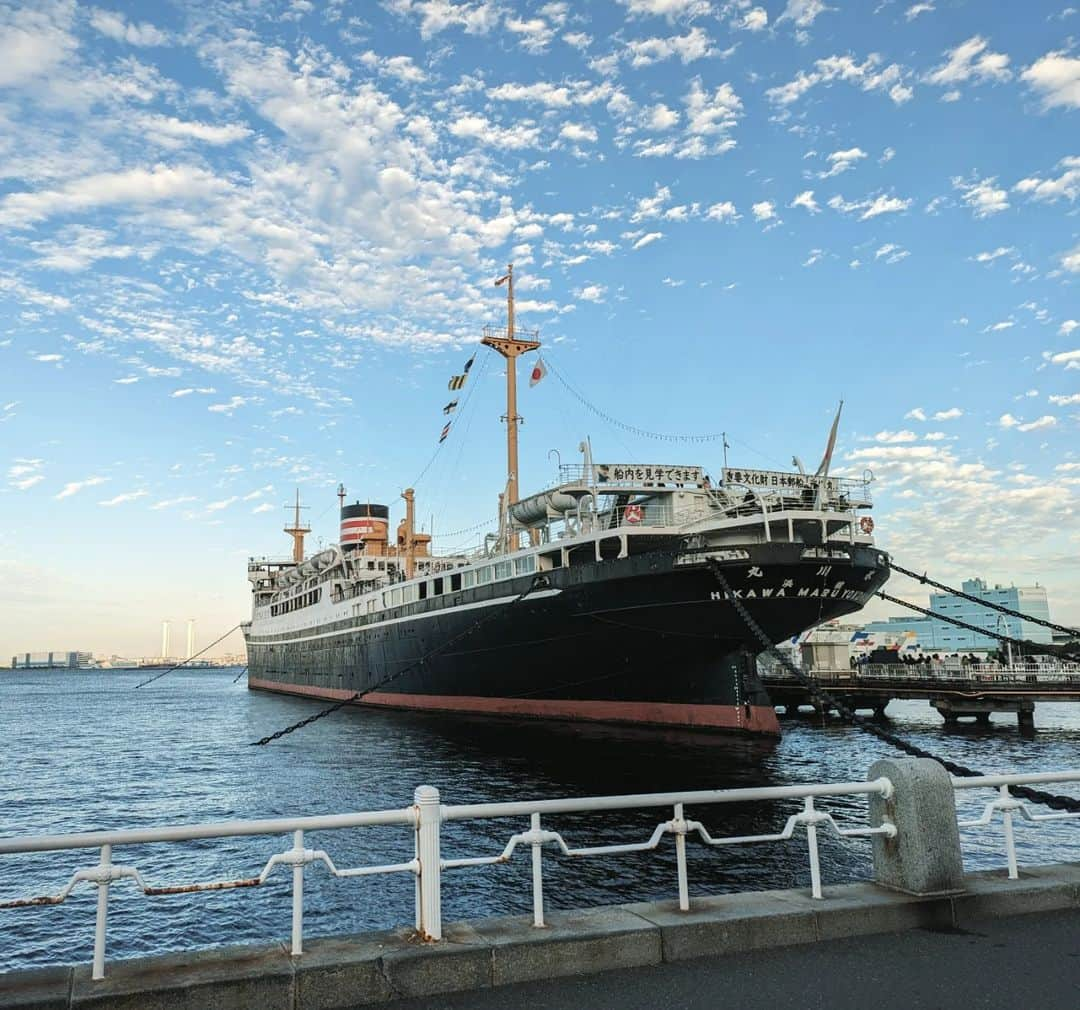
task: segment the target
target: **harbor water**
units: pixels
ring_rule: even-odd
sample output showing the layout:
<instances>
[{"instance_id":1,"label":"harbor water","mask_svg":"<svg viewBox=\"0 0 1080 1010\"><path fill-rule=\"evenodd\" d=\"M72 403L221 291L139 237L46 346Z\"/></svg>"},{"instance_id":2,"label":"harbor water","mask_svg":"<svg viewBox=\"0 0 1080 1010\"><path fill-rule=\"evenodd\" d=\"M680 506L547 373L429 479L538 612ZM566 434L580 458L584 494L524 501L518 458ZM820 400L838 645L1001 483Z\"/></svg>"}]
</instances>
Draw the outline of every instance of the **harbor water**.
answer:
<instances>
[{"instance_id":1,"label":"harbor water","mask_svg":"<svg viewBox=\"0 0 1080 1010\"><path fill-rule=\"evenodd\" d=\"M814 716L783 720L783 739L766 740L584 725L515 722L348 708L262 748L248 744L319 709L316 702L250 691L236 670L177 671L137 691L139 672L0 672L0 835L5 837L393 808L410 805L416 785L435 785L448 803L861 780L875 759L894 754L885 744L856 729ZM112 887L107 954L112 959L222 944L279 940L289 936L291 873L281 869L261 888L147 898L126 880ZM895 729L927 749L987 772L1057 770L1080 767L1080 705L1038 705L1034 735L1020 735L1014 717L997 715L989 726L946 727L926 702L893 702L888 709ZM675 896L674 845L666 838L657 853L570 860L545 850L545 896L548 906L569 908ZM406 874L337 880L313 865L305 877L305 937L412 924L413 880ZM0 911L0 970L89 960L92 954L94 889L82 884L63 905ZM112 853L117 864L138 867L150 886L255 876L271 854L291 847L285 836L122 847ZM713 848L688 841L690 895L809 885L805 838L799 831L791 842ZM443 920L531 911L529 854L521 848L509 864L445 872ZM0 857L0 900L57 893L75 870L97 864L96 850ZM308 833L306 845L327 850L339 868L410 860L412 834L397 827ZM573 846L645 840L670 810L555 817L545 821ZM800 805L794 802L689 809L716 836L775 832ZM1017 825L1019 860L1031 864L1080 859L1080 835L1076 820ZM443 858L497 854L526 819L452 823L443 828ZM822 833L822 864L826 884L870 875L869 842ZM968 868L1001 867L1004 860L1000 822L989 831L962 833ZM819 802L843 824L865 819L865 799ZM974 815L991 793L965 793L963 811ZM1080 795L1075 783L1059 790Z\"/></svg>"}]
</instances>

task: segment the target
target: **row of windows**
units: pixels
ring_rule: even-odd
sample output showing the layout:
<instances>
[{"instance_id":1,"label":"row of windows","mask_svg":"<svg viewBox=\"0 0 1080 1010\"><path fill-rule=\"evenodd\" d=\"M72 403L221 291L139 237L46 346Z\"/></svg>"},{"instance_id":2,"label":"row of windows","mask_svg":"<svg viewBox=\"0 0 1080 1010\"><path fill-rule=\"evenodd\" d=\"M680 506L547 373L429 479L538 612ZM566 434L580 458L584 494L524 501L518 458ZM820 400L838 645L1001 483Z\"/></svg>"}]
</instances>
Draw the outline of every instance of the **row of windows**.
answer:
<instances>
[{"instance_id":1,"label":"row of windows","mask_svg":"<svg viewBox=\"0 0 1080 1010\"><path fill-rule=\"evenodd\" d=\"M272 616L276 616L294 611L318 602L321 596L322 588L317 588L280 603L272 605L271 610Z\"/></svg>"},{"instance_id":2,"label":"row of windows","mask_svg":"<svg viewBox=\"0 0 1080 1010\"><path fill-rule=\"evenodd\" d=\"M464 571L384 591L383 596L383 606L389 608L467 589L520 575L531 574L536 570L536 555L527 555Z\"/></svg>"}]
</instances>

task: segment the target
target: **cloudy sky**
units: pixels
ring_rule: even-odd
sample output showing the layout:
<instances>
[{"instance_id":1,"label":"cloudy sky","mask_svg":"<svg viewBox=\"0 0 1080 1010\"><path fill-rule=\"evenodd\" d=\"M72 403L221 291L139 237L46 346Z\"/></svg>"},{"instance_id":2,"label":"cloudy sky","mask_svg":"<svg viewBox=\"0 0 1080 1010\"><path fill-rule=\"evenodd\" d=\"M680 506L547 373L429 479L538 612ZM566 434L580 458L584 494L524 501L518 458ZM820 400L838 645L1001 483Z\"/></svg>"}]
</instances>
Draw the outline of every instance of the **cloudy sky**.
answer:
<instances>
[{"instance_id":1,"label":"cloudy sky","mask_svg":"<svg viewBox=\"0 0 1080 1010\"><path fill-rule=\"evenodd\" d=\"M423 522L447 549L477 542L503 482L500 361L479 354L449 438L436 452L449 379L473 352L482 324L500 321L502 291L491 283L513 261L523 323L540 329L551 372L522 398L522 486L536 487L590 435L597 460L721 465L718 441L656 441L628 429L688 436L729 432L732 464L786 469L793 453L816 465L837 400L845 400L839 457L847 471L874 473L879 537L901 563L949 580L969 575L1049 586L1053 616L1080 622L1080 13L1065 0L983 4L974 0L324 0L212 0L105 5L27 0L0 7L0 652L72 648L155 654L160 620L197 618L203 643L247 614L246 555L285 552L283 505L299 486L317 537L335 539L335 488L400 509L399 490L415 483ZM920 597L897 576L892 590Z\"/></svg>"}]
</instances>

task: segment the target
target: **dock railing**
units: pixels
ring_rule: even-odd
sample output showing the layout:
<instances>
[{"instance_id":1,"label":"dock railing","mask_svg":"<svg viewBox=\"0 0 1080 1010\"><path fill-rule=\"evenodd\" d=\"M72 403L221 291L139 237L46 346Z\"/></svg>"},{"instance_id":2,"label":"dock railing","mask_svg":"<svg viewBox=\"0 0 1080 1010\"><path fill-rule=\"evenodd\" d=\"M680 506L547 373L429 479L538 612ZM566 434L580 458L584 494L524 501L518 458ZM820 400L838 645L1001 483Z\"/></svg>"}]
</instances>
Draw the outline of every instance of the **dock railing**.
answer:
<instances>
[{"instance_id":1,"label":"dock railing","mask_svg":"<svg viewBox=\"0 0 1080 1010\"><path fill-rule=\"evenodd\" d=\"M543 849L548 846L569 858L607 857L656 851L669 834L674 840L678 902L682 911L691 909L686 853L688 836L712 848L738 845L791 842L797 830L804 831L813 899L823 900L818 832L826 829L841 838L875 837L875 868L881 841L887 847L908 830L901 821L914 809L922 831L928 818L918 812L923 799L915 786L902 786L911 794L898 803L892 778L880 774L869 781L454 805L443 805L438 790L427 785L416 788L413 805L398 809L330 815L9 838L0 838L0 855L97 848L98 864L79 869L59 891L48 895L0 900L0 916L22 908L63 903L81 883L97 888L92 979L104 979L110 888L114 884L129 880L147 897L259 887L280 868L292 869L291 955L298 958L303 952L305 867L315 863L337 878L409 872L415 879L415 929L426 941L442 939L442 871L508 863L521 847L531 852L533 924L544 927ZM114 862L114 849L129 845L182 843L196 840L258 835L291 835L291 846L271 856L258 876L189 883L149 884L137 867ZM305 847L305 833L398 825L408 828L413 837L412 856L397 863L339 868L326 850ZM1012 831L1015 816L1032 823L1078 815L1035 815L1008 794L1009 784L1080 781L1080 771L951 780L936 762L913 762L939 774L937 790L997 788L1000 796L988 803L981 818L961 823L964 828L986 828L997 811L1002 813L1010 877L1016 878L1016 854ZM591 814L601 818L606 812L635 809L670 809L672 817L660 821L646 840L580 847L571 845L560 831L545 827L543 819L562 814ZM758 835L716 836L686 813L688 807L800 799L803 809L788 816L782 830ZM444 857L442 823L494 818L528 818L528 830L512 832L501 851L479 856ZM866 823L842 826L816 803L832 797L868 797L871 811ZM907 769L903 762L878 762L890 769Z\"/></svg>"}]
</instances>

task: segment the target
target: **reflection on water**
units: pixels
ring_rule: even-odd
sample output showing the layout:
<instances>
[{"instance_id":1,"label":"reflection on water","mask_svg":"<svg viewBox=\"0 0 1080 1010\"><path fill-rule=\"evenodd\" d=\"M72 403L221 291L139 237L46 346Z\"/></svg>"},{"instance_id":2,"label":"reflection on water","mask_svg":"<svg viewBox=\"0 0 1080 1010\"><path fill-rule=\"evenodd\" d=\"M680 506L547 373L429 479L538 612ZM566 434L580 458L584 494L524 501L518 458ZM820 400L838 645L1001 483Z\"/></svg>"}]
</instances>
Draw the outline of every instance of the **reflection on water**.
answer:
<instances>
[{"instance_id":1,"label":"reflection on water","mask_svg":"<svg viewBox=\"0 0 1080 1010\"><path fill-rule=\"evenodd\" d=\"M317 709L310 701L247 691L230 670L179 672L135 693L138 673L0 673L0 833L7 836L406 806L420 783L438 786L446 803L859 780L890 748L865 733L811 716L785 721L782 741L570 724L544 724L358 709L345 710L264 748L246 744ZM123 883L110 897L109 957L288 936L290 876L283 872L261 890L147 898ZM1038 706L1035 736L1021 737L1012 718L998 717L987 727L946 728L923 701L892 704L894 725L925 748L988 771L1063 769L1080 765L1080 706ZM658 853L576 860L545 856L545 894L550 907L571 907L675 895L675 869L669 838ZM305 935L340 933L412 922L413 883L404 875L337 881L313 866L306 877ZM0 912L0 969L90 959L95 896L84 887L63 906ZM119 848L114 860L138 867L151 884L253 876L270 854L290 846L284 837ZM712 849L688 844L691 893L807 885L806 846L799 836L790 843ZM522 849L510 865L448 871L444 877L444 920L531 910L529 854ZM306 844L328 850L338 867L401 861L412 857L412 838L405 828L310 833ZM57 892L75 869L96 863L96 853L69 852L58 855L0 856L0 897ZM550 818L572 846L645 839L669 811L634 811ZM716 836L775 832L799 805L794 802L691 809ZM527 820L451 823L444 828L443 857L495 854ZM1076 821L1017 828L1020 859L1031 863L1080 859ZM869 871L869 842L823 836L822 859L826 882L865 877ZM971 867L1001 866L1000 833L965 835L965 857ZM841 799L820 804L843 821L862 818L866 801ZM990 797L964 794L965 811Z\"/></svg>"}]
</instances>

